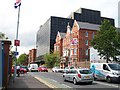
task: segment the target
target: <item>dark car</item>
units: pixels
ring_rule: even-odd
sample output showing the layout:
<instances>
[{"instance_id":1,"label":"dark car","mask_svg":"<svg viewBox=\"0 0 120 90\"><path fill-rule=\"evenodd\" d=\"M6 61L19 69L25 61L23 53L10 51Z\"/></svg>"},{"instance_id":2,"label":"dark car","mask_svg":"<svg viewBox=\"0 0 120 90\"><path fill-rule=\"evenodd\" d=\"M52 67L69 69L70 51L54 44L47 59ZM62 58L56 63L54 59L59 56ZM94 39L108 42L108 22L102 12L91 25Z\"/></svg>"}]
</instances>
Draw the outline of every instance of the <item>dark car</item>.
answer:
<instances>
[{"instance_id":1,"label":"dark car","mask_svg":"<svg viewBox=\"0 0 120 90\"><path fill-rule=\"evenodd\" d=\"M48 68L44 66L40 66L38 69L38 71L43 72L48 72Z\"/></svg>"},{"instance_id":2,"label":"dark car","mask_svg":"<svg viewBox=\"0 0 120 90\"><path fill-rule=\"evenodd\" d=\"M29 71L27 66L19 66L22 68L26 69L28 73L28 71Z\"/></svg>"}]
</instances>

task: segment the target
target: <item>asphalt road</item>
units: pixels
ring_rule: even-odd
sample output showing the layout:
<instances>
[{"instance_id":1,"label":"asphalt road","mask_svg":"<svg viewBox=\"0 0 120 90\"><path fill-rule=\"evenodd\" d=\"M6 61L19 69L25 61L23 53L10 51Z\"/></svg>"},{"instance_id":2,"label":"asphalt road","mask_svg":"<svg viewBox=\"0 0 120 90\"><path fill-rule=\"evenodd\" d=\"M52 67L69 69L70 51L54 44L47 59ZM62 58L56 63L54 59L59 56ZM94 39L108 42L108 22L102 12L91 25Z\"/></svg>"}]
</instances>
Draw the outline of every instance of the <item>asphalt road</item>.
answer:
<instances>
[{"instance_id":1,"label":"asphalt road","mask_svg":"<svg viewBox=\"0 0 120 90\"><path fill-rule=\"evenodd\" d=\"M104 81L94 81L93 84L80 83L77 85L75 85L71 82L64 82L63 78L62 77L62 73L47 72L29 72L29 74L35 77L37 77L37 79L41 80L45 83L51 84L52 85L57 87L55 88L59 87L57 88L120 88L120 85L116 83L108 83Z\"/></svg>"}]
</instances>

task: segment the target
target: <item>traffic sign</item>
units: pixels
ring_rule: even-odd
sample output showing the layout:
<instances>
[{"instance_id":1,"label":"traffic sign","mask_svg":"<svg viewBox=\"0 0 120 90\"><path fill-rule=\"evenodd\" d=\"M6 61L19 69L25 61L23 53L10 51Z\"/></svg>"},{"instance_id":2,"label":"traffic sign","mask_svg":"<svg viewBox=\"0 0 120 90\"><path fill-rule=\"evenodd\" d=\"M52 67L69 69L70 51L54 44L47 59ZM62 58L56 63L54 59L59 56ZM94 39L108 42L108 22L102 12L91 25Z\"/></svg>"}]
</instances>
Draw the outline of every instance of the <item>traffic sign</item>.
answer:
<instances>
[{"instance_id":1,"label":"traffic sign","mask_svg":"<svg viewBox=\"0 0 120 90\"><path fill-rule=\"evenodd\" d=\"M15 57L16 56L19 55L19 52L14 52Z\"/></svg>"},{"instance_id":2,"label":"traffic sign","mask_svg":"<svg viewBox=\"0 0 120 90\"><path fill-rule=\"evenodd\" d=\"M14 40L14 46L20 46L20 40Z\"/></svg>"}]
</instances>

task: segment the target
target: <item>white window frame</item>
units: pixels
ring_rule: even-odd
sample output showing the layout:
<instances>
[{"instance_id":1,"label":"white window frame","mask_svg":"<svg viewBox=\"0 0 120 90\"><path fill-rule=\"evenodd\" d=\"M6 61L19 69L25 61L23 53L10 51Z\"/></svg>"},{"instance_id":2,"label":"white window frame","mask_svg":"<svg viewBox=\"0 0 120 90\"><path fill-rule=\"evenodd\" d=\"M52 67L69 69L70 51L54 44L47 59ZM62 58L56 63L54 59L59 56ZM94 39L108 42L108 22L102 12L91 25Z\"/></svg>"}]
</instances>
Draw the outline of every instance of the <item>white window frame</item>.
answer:
<instances>
[{"instance_id":1,"label":"white window frame","mask_svg":"<svg viewBox=\"0 0 120 90\"><path fill-rule=\"evenodd\" d=\"M85 55L88 56L88 49L86 49Z\"/></svg>"},{"instance_id":2,"label":"white window frame","mask_svg":"<svg viewBox=\"0 0 120 90\"><path fill-rule=\"evenodd\" d=\"M88 36L88 32L86 30L85 34L87 38Z\"/></svg>"},{"instance_id":3,"label":"white window frame","mask_svg":"<svg viewBox=\"0 0 120 90\"><path fill-rule=\"evenodd\" d=\"M74 48L74 55L77 55L77 50L78 49Z\"/></svg>"}]
</instances>

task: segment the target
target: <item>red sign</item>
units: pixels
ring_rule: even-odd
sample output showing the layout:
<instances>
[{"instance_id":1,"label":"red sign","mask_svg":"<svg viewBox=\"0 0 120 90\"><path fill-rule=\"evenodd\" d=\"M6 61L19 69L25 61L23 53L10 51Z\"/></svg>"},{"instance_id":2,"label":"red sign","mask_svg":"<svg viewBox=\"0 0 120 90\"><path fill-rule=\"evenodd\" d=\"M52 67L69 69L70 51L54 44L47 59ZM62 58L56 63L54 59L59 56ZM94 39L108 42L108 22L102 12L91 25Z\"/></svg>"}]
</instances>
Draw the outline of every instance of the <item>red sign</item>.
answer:
<instances>
[{"instance_id":1,"label":"red sign","mask_svg":"<svg viewBox=\"0 0 120 90\"><path fill-rule=\"evenodd\" d=\"M20 40L14 40L14 46L20 46Z\"/></svg>"}]
</instances>

